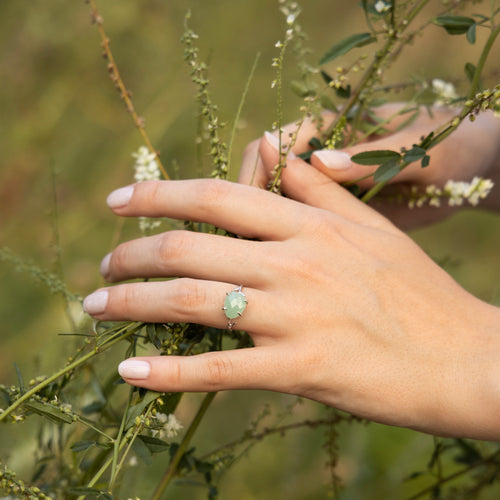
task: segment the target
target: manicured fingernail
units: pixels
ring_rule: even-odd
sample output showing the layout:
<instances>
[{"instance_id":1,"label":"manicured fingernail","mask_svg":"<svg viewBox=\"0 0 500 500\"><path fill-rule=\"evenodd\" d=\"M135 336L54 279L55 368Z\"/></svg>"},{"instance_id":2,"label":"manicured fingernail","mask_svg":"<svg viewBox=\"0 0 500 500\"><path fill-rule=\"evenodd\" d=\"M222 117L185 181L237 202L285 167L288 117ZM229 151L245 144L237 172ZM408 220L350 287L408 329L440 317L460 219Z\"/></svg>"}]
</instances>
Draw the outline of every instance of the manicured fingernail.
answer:
<instances>
[{"instance_id":1,"label":"manicured fingernail","mask_svg":"<svg viewBox=\"0 0 500 500\"><path fill-rule=\"evenodd\" d=\"M265 135L266 139L270 144L276 151L279 151L280 143L278 137L271 133L266 131L264 135ZM296 159L296 155L292 152L294 151L289 150L287 154L287 158L291 160L292 160ZM282 143L282 151L286 151L287 146Z\"/></svg>"},{"instance_id":2,"label":"manicured fingernail","mask_svg":"<svg viewBox=\"0 0 500 500\"><path fill-rule=\"evenodd\" d=\"M105 256L101 262L100 267L100 271L101 275L105 277L109 274L109 270L111 257L112 253L110 253Z\"/></svg>"},{"instance_id":3,"label":"manicured fingernail","mask_svg":"<svg viewBox=\"0 0 500 500\"><path fill-rule=\"evenodd\" d=\"M341 151L331 150L319 150L321 151L316 151L312 154L326 167L333 170L345 170L350 169L352 165L350 155L346 153Z\"/></svg>"},{"instance_id":4,"label":"manicured fingernail","mask_svg":"<svg viewBox=\"0 0 500 500\"><path fill-rule=\"evenodd\" d=\"M83 307L86 313L93 315L102 313L105 311L108 299L108 291L102 290L93 293L89 295L84 299L83 303Z\"/></svg>"},{"instance_id":5,"label":"manicured fingernail","mask_svg":"<svg viewBox=\"0 0 500 500\"><path fill-rule=\"evenodd\" d=\"M118 371L121 377L125 378L134 379L145 379L149 377L151 370L151 366L148 362L140 360L132 359L127 359L120 363L118 367Z\"/></svg>"},{"instance_id":6,"label":"manicured fingernail","mask_svg":"<svg viewBox=\"0 0 500 500\"><path fill-rule=\"evenodd\" d=\"M110 193L107 198L107 203L110 208L118 208L127 205L132 197L134 190L134 186L128 186L116 190Z\"/></svg>"}]
</instances>

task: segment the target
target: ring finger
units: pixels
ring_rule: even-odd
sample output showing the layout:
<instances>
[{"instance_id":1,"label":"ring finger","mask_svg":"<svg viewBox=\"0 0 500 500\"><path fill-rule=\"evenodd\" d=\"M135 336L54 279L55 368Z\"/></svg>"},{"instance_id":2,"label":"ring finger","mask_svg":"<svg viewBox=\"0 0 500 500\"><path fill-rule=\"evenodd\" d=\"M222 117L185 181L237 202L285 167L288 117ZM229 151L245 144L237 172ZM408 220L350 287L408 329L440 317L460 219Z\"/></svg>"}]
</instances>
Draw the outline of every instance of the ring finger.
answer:
<instances>
[{"instance_id":1,"label":"ring finger","mask_svg":"<svg viewBox=\"0 0 500 500\"><path fill-rule=\"evenodd\" d=\"M235 284L180 278L164 282L148 282L123 284L98 290L84 299L84 310L98 320L124 320L163 323L176 322L176 323L191 322L222 329L227 328L230 321L223 310L226 294L236 288ZM247 298L247 305L236 319L237 324L236 328L255 333L274 330L279 326L274 324L274 317L269 307L268 293L245 287L241 290Z\"/></svg>"}]
</instances>

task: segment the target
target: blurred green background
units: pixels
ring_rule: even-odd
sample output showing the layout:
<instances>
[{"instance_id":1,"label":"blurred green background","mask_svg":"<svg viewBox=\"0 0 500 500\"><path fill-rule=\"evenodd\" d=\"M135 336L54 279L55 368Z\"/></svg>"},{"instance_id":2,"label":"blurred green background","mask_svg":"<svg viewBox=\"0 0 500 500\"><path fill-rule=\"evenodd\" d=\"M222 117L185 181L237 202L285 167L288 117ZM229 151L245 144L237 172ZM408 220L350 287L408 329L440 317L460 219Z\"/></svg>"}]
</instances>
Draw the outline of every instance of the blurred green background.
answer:
<instances>
[{"instance_id":1,"label":"blurred green background","mask_svg":"<svg viewBox=\"0 0 500 500\"><path fill-rule=\"evenodd\" d=\"M108 77L96 27L90 24L89 6L83 2L1 0L0 11L0 247L8 246L20 256L54 272L59 244L65 280L71 290L84 296L101 284L97 265L114 243L118 224L105 206L104 199L111 190L132 181L132 153L143 143ZM177 163L180 177L198 176L195 143L197 124L193 88L183 61L183 48L180 42L186 11L192 9L191 27L199 34L202 57L209 60L213 99L220 107L220 118L231 123L256 54L263 54L247 98L235 143L232 178L236 178L238 161L245 145L271 127L276 118L276 92L269 86L275 74L270 62L276 55L275 41L283 39L284 23L276 1L262 0L170 0L104 0L98 3L117 63L149 135L171 173ZM15 383L14 360L27 378L57 369L74 347L73 341L56 335L69 329L61 298L51 296L43 286L35 286L31 277L14 271L11 264L0 262L0 382ZM328 458L321 446L327 441L323 430L304 430L262 441L227 474L220 486L222 499L327 499L329 474L325 464ZM347 484L341 498L355 499L403 498L421 484L403 483L402 479L415 470L424 470L432 449L432 437L376 425L366 426L341 427L339 473ZM499 217L479 210L464 212L436 226L412 234L433 258L447 262L447 268L466 289L485 300L500 304ZM394 80L405 80L411 75L450 80L463 75L463 62L477 60L482 38L472 47L461 37L449 37L438 27L430 27L409 49L389 73ZM267 402L271 404L275 415L294 398L254 392L220 394L201 429L196 446L207 451L239 436ZM306 43L312 50L311 61L316 63L323 51L347 35L366 31L364 17L356 2L313 0L304 2L300 22L309 37ZM34 434L36 430L24 424L0 428L1 455L29 480L31 445L24 437ZM285 88L285 121L297 118L300 100ZM205 498L204 490L180 486L173 489L171 498ZM313 418L326 412L319 405L305 402L295 418ZM193 395L180 408L180 418L189 416L199 396ZM125 223L123 238L137 236L135 223ZM291 58L285 68L285 79L293 78L297 73ZM486 73L494 71L499 52L497 46ZM429 16L440 8L441 2L432 2L424 15ZM498 488L483 498L498 498ZM164 465L160 458L155 466L159 471ZM146 485L142 498L149 495Z\"/></svg>"}]
</instances>

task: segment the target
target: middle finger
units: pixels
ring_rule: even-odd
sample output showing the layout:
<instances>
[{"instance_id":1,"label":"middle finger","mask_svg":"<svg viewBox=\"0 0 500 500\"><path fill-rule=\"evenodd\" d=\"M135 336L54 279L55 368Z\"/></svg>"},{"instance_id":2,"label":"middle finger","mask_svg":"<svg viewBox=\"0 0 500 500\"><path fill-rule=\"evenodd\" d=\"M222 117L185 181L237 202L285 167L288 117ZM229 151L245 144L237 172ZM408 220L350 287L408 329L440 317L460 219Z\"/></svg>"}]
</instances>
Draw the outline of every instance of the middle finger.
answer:
<instances>
[{"instance_id":1,"label":"middle finger","mask_svg":"<svg viewBox=\"0 0 500 500\"><path fill-rule=\"evenodd\" d=\"M104 258L101 267L101 272L108 281L115 282L133 278L176 277L184 277L242 283L257 288L263 288L268 284L271 278L266 265L270 252L270 246L280 245L280 242L257 242L203 233L176 230L161 234L129 241L120 245L110 254Z\"/></svg>"}]
</instances>

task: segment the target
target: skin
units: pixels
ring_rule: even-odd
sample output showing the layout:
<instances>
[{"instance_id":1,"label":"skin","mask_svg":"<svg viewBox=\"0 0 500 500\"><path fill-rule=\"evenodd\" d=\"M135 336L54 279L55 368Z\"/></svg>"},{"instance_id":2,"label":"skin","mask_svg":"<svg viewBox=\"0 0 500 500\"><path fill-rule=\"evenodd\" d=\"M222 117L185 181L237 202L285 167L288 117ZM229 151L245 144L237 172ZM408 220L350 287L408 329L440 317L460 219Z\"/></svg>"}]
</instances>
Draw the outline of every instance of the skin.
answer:
<instances>
[{"instance_id":1,"label":"skin","mask_svg":"<svg viewBox=\"0 0 500 500\"><path fill-rule=\"evenodd\" d=\"M118 284L98 291L99 301L87 296L84 306L88 313L100 320L133 320L159 322L195 322L224 329L228 323L221 309L225 294L241 283L249 303L236 328L249 332L256 347L187 357L136 357L150 368L149 376L124 377L127 383L159 391L216 391L232 389L263 389L300 395L381 423L406 427L438 435L500 440L500 428L497 417L500 407L500 310L479 300L466 292L389 219L352 196L335 182L358 174L352 169L332 172L314 159L313 166L291 156L283 173L283 190L287 197L280 197L253 186L212 180L142 182L109 196L108 203L117 215L159 217L208 222L242 237L232 238L177 230L120 244L101 264L101 273L112 284L132 278L180 277L176 280ZM267 137L247 147L240 179L246 183L252 176L256 185L265 183L279 156L274 141ZM496 138L484 154L498 159ZM442 158L449 158L454 144L440 145ZM304 150L305 136L301 136L296 148ZM408 144L409 136L395 138L400 143ZM497 168L494 161L483 172ZM255 171L257 149L260 157ZM432 162L435 170L441 162ZM498 196L498 188L490 196Z\"/></svg>"}]
</instances>

